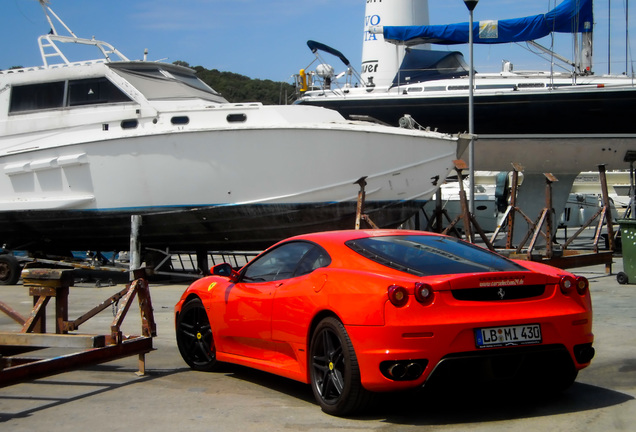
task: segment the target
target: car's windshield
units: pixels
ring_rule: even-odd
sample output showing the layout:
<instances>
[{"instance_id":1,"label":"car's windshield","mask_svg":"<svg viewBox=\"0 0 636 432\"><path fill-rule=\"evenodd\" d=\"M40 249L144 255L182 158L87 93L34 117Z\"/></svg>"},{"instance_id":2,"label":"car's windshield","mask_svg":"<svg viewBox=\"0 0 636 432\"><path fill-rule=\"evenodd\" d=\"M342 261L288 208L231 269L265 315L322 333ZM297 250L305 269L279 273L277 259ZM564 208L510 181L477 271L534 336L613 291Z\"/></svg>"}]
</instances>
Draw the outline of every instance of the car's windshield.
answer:
<instances>
[{"instance_id":1,"label":"car's windshield","mask_svg":"<svg viewBox=\"0 0 636 432\"><path fill-rule=\"evenodd\" d=\"M351 249L374 261L392 268L419 276L481 272L508 271L526 271L523 267L501 256L479 247L448 237L425 235L408 235L404 236L395 236L373 237L351 240L346 243Z\"/></svg>"}]
</instances>

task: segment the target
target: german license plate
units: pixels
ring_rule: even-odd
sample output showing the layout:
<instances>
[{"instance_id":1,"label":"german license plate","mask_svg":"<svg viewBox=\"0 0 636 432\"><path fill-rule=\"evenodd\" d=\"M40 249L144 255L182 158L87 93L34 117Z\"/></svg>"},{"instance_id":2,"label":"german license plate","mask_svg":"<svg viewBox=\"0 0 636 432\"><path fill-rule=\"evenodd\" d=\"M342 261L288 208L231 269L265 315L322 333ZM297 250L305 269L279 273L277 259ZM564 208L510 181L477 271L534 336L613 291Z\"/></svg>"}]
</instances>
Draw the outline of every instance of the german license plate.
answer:
<instances>
[{"instance_id":1,"label":"german license plate","mask_svg":"<svg viewBox=\"0 0 636 432\"><path fill-rule=\"evenodd\" d=\"M482 328L475 329L475 338L477 348L483 348L534 344L538 344L542 342L541 328L539 324L527 324L525 325Z\"/></svg>"}]
</instances>

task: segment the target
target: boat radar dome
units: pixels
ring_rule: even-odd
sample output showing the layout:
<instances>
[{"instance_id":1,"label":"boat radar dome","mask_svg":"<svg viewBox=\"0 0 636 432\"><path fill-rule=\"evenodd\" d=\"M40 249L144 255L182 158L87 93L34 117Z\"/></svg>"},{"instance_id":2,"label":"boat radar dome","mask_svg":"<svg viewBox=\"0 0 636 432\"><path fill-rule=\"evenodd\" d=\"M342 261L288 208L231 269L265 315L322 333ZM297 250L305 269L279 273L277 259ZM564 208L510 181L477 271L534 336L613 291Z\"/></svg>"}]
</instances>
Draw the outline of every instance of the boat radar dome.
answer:
<instances>
[{"instance_id":1,"label":"boat radar dome","mask_svg":"<svg viewBox=\"0 0 636 432\"><path fill-rule=\"evenodd\" d=\"M335 72L334 67L328 64L320 64L316 67L316 71L317 75L324 79L325 78L333 78L335 74Z\"/></svg>"}]
</instances>

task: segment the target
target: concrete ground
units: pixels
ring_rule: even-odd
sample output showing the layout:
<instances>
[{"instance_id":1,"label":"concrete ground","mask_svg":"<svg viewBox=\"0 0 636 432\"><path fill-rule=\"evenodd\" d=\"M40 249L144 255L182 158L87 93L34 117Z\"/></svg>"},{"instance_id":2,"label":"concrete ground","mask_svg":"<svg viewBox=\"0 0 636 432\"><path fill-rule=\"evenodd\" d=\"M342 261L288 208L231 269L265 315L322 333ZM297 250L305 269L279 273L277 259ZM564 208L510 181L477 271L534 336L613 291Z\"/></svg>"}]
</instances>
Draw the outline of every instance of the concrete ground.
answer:
<instances>
[{"instance_id":1,"label":"concrete ground","mask_svg":"<svg viewBox=\"0 0 636 432\"><path fill-rule=\"evenodd\" d=\"M138 365L137 356L118 360L7 387L0 388L0 430L13 431L151 431L318 431L430 431L633 431L636 418L636 285L619 285L614 275L622 269L622 259L617 259L610 276L601 265L574 270L590 279L594 305L594 324L596 356L590 367L580 372L577 382L562 395L540 399L513 394L475 396L457 395L439 398L435 395L399 394L384 398L372 413L362 417L338 418L324 414L316 404L309 386L264 373L230 365L223 372L203 373L190 370L179 356L174 337L173 307L186 285L151 283L150 287L158 331L154 344L156 350L147 355L147 374L141 378L135 375ZM74 319L121 289L122 285L95 287L94 283L85 282L71 288L69 318ZM32 301L24 286L0 286L0 299L24 315L30 312ZM108 334L113 312L108 309L79 328L84 333ZM136 301L125 322L124 333L140 334L140 322ZM0 331L17 331L19 326L0 312Z\"/></svg>"}]
</instances>

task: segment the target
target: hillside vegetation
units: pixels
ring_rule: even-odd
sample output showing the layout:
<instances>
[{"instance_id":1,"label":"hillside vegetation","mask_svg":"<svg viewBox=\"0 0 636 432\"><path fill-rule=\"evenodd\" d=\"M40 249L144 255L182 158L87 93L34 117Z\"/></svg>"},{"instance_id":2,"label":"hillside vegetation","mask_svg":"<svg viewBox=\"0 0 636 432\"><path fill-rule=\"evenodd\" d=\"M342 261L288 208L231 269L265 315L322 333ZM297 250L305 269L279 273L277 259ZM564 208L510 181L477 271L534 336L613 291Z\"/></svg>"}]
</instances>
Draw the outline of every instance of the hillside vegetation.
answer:
<instances>
[{"instance_id":1,"label":"hillside vegetation","mask_svg":"<svg viewBox=\"0 0 636 432\"><path fill-rule=\"evenodd\" d=\"M230 102L234 103L245 102L260 102L267 105L281 104L291 103L291 99L294 93L294 89L292 85L288 83L268 80L252 79L246 76L230 72L224 72L214 69L206 69L201 66L192 67L187 62L177 61L173 64L189 67L195 70L198 77L207 84L218 92Z\"/></svg>"}]
</instances>

